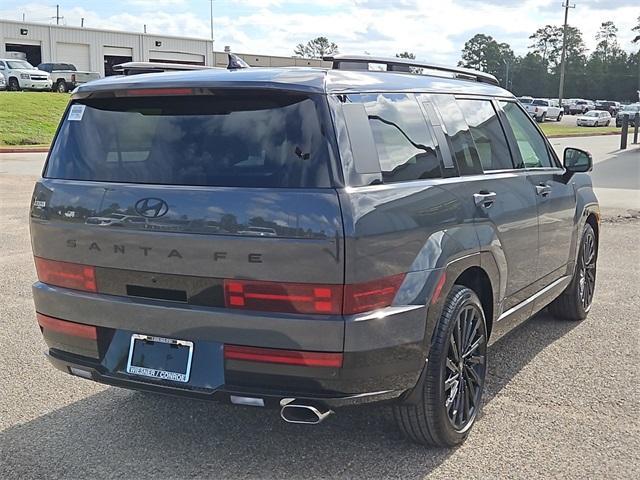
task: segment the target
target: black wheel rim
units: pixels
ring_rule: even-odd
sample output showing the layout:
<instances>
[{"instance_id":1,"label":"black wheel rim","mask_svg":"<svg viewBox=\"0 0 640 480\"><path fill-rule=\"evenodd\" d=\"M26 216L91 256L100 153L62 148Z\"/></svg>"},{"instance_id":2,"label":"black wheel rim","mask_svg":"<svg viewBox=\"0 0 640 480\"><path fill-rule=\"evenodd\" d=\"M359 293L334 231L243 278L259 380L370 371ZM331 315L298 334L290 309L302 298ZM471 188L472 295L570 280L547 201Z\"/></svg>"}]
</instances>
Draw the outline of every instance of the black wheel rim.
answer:
<instances>
[{"instance_id":1,"label":"black wheel rim","mask_svg":"<svg viewBox=\"0 0 640 480\"><path fill-rule=\"evenodd\" d=\"M580 256L578 284L578 293L582 306L585 311L589 311L592 301L595 288L596 270L596 245L594 233L589 231L583 236L582 248L582 252Z\"/></svg>"},{"instance_id":2,"label":"black wheel rim","mask_svg":"<svg viewBox=\"0 0 640 480\"><path fill-rule=\"evenodd\" d=\"M445 397L444 406L449 420L457 431L463 431L471 425L477 413L480 404L484 383L486 360L486 339L482 316L476 305L466 305L459 313L449 339L449 344L445 367L444 384Z\"/></svg>"}]
</instances>

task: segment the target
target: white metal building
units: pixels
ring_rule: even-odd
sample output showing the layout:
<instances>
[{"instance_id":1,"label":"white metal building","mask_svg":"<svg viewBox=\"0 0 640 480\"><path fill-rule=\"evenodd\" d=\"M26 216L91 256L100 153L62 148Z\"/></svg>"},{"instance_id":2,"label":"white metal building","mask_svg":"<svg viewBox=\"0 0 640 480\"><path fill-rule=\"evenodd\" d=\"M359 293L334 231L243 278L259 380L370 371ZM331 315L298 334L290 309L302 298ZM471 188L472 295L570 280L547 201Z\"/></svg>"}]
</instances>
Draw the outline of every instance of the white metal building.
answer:
<instances>
[{"instance_id":1,"label":"white metal building","mask_svg":"<svg viewBox=\"0 0 640 480\"><path fill-rule=\"evenodd\" d=\"M51 62L72 63L80 70L98 71L102 76L113 74L112 66L129 61L158 61L168 63L184 63L206 65L227 66L227 55L223 52L214 52L212 40L136 33L35 23L26 23L0 19L0 57L20 55L24 57L33 65ZM238 54L251 66L331 66L327 63L320 60L247 54Z\"/></svg>"}]
</instances>

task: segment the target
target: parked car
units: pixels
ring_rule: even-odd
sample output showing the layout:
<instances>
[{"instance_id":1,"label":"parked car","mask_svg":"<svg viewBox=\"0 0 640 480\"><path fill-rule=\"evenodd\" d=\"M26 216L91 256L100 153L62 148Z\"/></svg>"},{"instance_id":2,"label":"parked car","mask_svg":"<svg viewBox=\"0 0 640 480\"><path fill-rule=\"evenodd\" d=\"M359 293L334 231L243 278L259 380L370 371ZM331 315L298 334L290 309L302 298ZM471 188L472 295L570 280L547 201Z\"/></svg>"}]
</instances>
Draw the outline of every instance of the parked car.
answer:
<instances>
[{"instance_id":1,"label":"parked car","mask_svg":"<svg viewBox=\"0 0 640 480\"><path fill-rule=\"evenodd\" d=\"M636 103L634 104L626 105L622 107L616 116L616 126L621 128L623 121L623 117L628 114L629 120L629 125L634 127L635 123L635 117L636 113L640 113L640 103Z\"/></svg>"},{"instance_id":2,"label":"parked car","mask_svg":"<svg viewBox=\"0 0 640 480\"><path fill-rule=\"evenodd\" d=\"M591 110L595 109L595 103L589 100L579 100L570 106L570 115L582 114L586 113Z\"/></svg>"},{"instance_id":3,"label":"parked car","mask_svg":"<svg viewBox=\"0 0 640 480\"><path fill-rule=\"evenodd\" d=\"M526 110L537 122L543 122L546 120L553 120L560 121L564 113L562 109L560 108L557 100L541 99L535 99L529 104L525 105Z\"/></svg>"},{"instance_id":4,"label":"parked car","mask_svg":"<svg viewBox=\"0 0 640 480\"><path fill-rule=\"evenodd\" d=\"M523 97L518 97L518 101L523 105L527 105L532 103L534 99L533 97L525 96L521 96Z\"/></svg>"},{"instance_id":5,"label":"parked car","mask_svg":"<svg viewBox=\"0 0 640 480\"><path fill-rule=\"evenodd\" d=\"M5 58L0 58L0 72L5 76L7 84L7 89L12 91L25 90L50 90L52 83L49 74L46 72L40 71L24 60Z\"/></svg>"},{"instance_id":6,"label":"parked car","mask_svg":"<svg viewBox=\"0 0 640 480\"><path fill-rule=\"evenodd\" d=\"M595 106L596 110L601 110L608 111L612 117L616 116L621 107L620 103L616 101L596 101Z\"/></svg>"},{"instance_id":7,"label":"parked car","mask_svg":"<svg viewBox=\"0 0 640 480\"><path fill-rule=\"evenodd\" d=\"M608 111L593 110L583 114L585 115L578 116L576 122L577 126L591 126L595 127L600 126L609 126L612 118Z\"/></svg>"},{"instance_id":8,"label":"parked car","mask_svg":"<svg viewBox=\"0 0 640 480\"><path fill-rule=\"evenodd\" d=\"M100 78L100 74L97 72L83 71L77 71L75 65L67 63L42 63L38 65L38 69L45 71L51 74L54 90L63 93L73 90L77 86Z\"/></svg>"},{"instance_id":9,"label":"parked car","mask_svg":"<svg viewBox=\"0 0 640 480\"><path fill-rule=\"evenodd\" d=\"M36 183L30 210L30 230L38 280L32 287L38 322L48 346L48 359L63 372L109 385L277 409L287 423L318 424L341 406L378 402L391 404L400 428L412 441L452 447L466 439L480 411L487 369L488 343L547 306L559 318L583 320L591 308L595 284L600 213L589 175L593 160L587 152L567 147L562 161L516 98L487 73L440 66L438 76L411 74L409 67L429 72L434 66L410 60L337 55L330 70L289 68L186 71L100 80L79 86L59 126L41 179ZM158 221L157 229L141 231L134 225L94 225L81 221L88 216L102 218L113 211ZM387 71L366 71L368 62L387 65ZM62 207L75 218L54 214ZM173 221L179 230L163 231Z\"/></svg>"},{"instance_id":10,"label":"parked car","mask_svg":"<svg viewBox=\"0 0 640 480\"><path fill-rule=\"evenodd\" d=\"M571 106L581 99L577 99L573 98L575 99L564 99L562 103L563 111L565 115L569 115L571 112Z\"/></svg>"},{"instance_id":11,"label":"parked car","mask_svg":"<svg viewBox=\"0 0 640 480\"><path fill-rule=\"evenodd\" d=\"M6 90L6 80L3 74L1 72L0 74L0 91Z\"/></svg>"}]
</instances>

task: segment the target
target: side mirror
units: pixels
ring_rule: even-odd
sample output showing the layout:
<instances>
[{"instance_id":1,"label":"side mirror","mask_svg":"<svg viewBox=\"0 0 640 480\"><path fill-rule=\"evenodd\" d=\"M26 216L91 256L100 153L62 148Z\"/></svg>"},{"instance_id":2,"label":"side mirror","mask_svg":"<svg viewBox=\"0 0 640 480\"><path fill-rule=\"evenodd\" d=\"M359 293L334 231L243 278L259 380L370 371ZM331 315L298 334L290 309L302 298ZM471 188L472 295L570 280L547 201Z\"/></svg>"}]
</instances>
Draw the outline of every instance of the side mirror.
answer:
<instances>
[{"instance_id":1,"label":"side mirror","mask_svg":"<svg viewBox=\"0 0 640 480\"><path fill-rule=\"evenodd\" d=\"M567 147L564 151L563 165L567 172L572 173L582 173L591 171L593 167L593 162L592 155L588 152L577 148Z\"/></svg>"}]
</instances>

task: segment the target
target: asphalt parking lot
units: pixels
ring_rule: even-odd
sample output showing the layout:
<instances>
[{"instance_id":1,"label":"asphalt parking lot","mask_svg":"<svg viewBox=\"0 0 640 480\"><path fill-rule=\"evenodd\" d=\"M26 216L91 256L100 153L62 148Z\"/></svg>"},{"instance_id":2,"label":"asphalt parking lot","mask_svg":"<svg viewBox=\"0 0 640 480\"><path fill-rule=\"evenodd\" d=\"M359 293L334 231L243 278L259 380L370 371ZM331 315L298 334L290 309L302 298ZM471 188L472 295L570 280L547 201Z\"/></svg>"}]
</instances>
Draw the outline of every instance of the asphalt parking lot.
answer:
<instances>
[{"instance_id":1,"label":"asphalt parking lot","mask_svg":"<svg viewBox=\"0 0 640 480\"><path fill-rule=\"evenodd\" d=\"M637 361L640 350L638 312L640 305L640 219L619 218L604 210L596 296L590 317L582 323L562 322L543 313L520 326L492 345L484 411L466 444L452 451L422 448L402 440L386 407L344 409L317 427L283 424L276 412L149 395L99 385L60 373L49 366L43 354L45 347L36 325L30 287L35 278L28 234L27 211L34 178L33 169L0 164L0 298L0 478L68 477L73 478L355 478L526 478L549 477L576 478L639 478L640 412ZM635 173L640 157L632 154L605 160L625 163L623 177Z\"/></svg>"}]
</instances>

